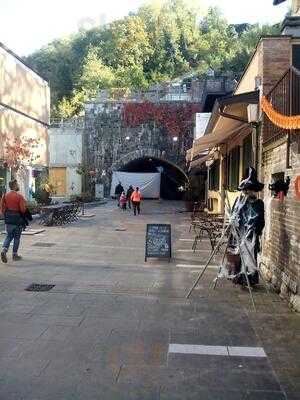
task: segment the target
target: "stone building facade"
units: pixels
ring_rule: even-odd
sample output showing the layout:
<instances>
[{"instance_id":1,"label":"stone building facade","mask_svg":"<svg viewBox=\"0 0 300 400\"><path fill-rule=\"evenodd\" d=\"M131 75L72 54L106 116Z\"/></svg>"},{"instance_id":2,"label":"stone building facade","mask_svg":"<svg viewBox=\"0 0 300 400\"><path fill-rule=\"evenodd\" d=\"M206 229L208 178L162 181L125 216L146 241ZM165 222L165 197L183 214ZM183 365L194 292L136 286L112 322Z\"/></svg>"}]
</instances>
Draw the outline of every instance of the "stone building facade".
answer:
<instances>
[{"instance_id":1,"label":"stone building facade","mask_svg":"<svg viewBox=\"0 0 300 400\"><path fill-rule=\"evenodd\" d=\"M132 161L145 158L154 159L159 162L174 170L182 177L182 185L187 178L187 174L185 158L187 149L191 148L194 138L195 115L200 111L210 112L216 98L233 92L236 82L229 77L210 77L203 80L193 79L188 83L179 83L166 85L157 85L146 93L135 93L129 98L111 101L103 92L97 100L87 103L85 107L84 164L95 171L94 181L103 183L105 187L105 192L108 193L111 180L112 172L123 168ZM124 120L124 107L129 104L144 104L152 104L158 111L166 107L182 109L192 106L196 110L187 126L175 134L170 133L170 129L163 124L150 119L144 123L128 126ZM180 119L179 117L174 115L174 119Z\"/></svg>"},{"instance_id":2,"label":"stone building facade","mask_svg":"<svg viewBox=\"0 0 300 400\"><path fill-rule=\"evenodd\" d=\"M88 103L85 108L84 163L96 172L96 178L104 183L106 193L108 193L111 180L112 172L120 169L133 160L145 158L145 157L158 159L170 164L179 169L183 172L185 168L185 158L186 150L191 147L193 140L193 128L177 136L175 140L164 127L156 125L154 121L135 127L129 127L125 125L122 116L124 102L120 101L112 102L106 101L104 102L98 102ZM174 101L169 103L174 105Z\"/></svg>"}]
</instances>

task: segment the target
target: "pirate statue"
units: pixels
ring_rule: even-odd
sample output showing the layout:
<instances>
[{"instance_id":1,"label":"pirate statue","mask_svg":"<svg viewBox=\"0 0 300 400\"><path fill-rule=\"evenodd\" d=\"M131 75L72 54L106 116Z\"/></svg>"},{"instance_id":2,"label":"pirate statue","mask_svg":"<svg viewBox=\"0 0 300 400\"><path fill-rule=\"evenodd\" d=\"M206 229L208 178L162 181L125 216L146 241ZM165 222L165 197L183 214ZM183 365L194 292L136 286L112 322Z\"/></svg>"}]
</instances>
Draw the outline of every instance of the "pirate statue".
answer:
<instances>
[{"instance_id":1,"label":"pirate statue","mask_svg":"<svg viewBox=\"0 0 300 400\"><path fill-rule=\"evenodd\" d=\"M263 189L264 185L258 181L256 170L251 167L246 170L247 179L242 180L238 188L242 192L236 200L232 209L231 222L234 226L229 241L229 254L235 255L234 276L233 283L244 285L247 284L246 276L240 272L246 270L249 280L250 285L254 285L258 284L259 280L257 264L257 256L260 250L260 238L265 224L264 215L264 202L257 198L257 193Z\"/></svg>"}]
</instances>

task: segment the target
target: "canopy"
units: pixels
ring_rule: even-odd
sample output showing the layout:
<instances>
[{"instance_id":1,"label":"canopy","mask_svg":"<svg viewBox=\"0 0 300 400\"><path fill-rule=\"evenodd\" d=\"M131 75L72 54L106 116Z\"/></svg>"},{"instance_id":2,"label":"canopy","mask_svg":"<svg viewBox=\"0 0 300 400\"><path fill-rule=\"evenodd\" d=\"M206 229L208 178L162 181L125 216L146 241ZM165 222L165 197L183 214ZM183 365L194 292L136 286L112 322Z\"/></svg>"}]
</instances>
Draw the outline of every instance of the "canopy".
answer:
<instances>
[{"instance_id":1,"label":"canopy","mask_svg":"<svg viewBox=\"0 0 300 400\"><path fill-rule=\"evenodd\" d=\"M214 108L211 117L206 129L204 136L195 140L191 151L187 156L189 161L193 161L194 157L198 156L206 150L214 147L217 145L228 142L228 141L233 134L241 132L245 129L251 129L248 121L247 108L249 104L257 104L259 100L259 92L256 91L249 92L226 97L216 100Z\"/></svg>"},{"instance_id":2,"label":"canopy","mask_svg":"<svg viewBox=\"0 0 300 400\"><path fill-rule=\"evenodd\" d=\"M190 164L189 169L190 170L194 168L200 167L203 163L212 157L212 155L210 154L205 154L203 156L193 160Z\"/></svg>"},{"instance_id":3,"label":"canopy","mask_svg":"<svg viewBox=\"0 0 300 400\"><path fill-rule=\"evenodd\" d=\"M226 142L229 137L245 128L248 128L248 124L237 124L234 129L228 130L226 131L222 130L216 131L213 133L204 136L198 139L194 142L193 151L193 156L195 156L204 151L212 148L219 144Z\"/></svg>"}]
</instances>

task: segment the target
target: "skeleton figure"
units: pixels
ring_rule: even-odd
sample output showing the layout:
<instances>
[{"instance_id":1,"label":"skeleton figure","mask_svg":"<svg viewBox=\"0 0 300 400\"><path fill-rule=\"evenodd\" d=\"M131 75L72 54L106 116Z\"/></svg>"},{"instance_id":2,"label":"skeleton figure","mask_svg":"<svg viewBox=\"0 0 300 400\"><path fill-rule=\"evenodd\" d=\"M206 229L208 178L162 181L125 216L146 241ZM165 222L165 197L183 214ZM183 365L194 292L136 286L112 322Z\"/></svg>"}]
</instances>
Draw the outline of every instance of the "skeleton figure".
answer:
<instances>
[{"instance_id":1,"label":"skeleton figure","mask_svg":"<svg viewBox=\"0 0 300 400\"><path fill-rule=\"evenodd\" d=\"M244 264L249 278L250 284L254 285L258 283L257 259L257 255L260 250L259 238L261 235L265 224L264 215L264 202L256 197L257 192L261 191L264 185L257 180L256 171L250 167L247 172L248 177L241 182L239 186L241 194L236 200L232 210L232 218L236 228L235 230L236 234L233 234L230 238L230 247L234 252L235 254L239 253L240 259L235 272L239 274L242 268L242 260ZM246 283L244 276L238 275L234 282L242 285Z\"/></svg>"}]
</instances>

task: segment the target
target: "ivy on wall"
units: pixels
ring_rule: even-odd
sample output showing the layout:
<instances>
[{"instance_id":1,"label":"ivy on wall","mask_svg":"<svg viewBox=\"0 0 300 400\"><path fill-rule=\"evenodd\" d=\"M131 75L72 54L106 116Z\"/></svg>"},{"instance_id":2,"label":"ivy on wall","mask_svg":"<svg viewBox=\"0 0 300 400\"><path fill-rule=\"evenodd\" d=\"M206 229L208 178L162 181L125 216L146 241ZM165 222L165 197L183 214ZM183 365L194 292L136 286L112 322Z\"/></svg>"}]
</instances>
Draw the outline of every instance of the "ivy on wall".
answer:
<instances>
[{"instance_id":1,"label":"ivy on wall","mask_svg":"<svg viewBox=\"0 0 300 400\"><path fill-rule=\"evenodd\" d=\"M161 103L157 104L149 102L129 102L124 105L122 115L126 127L136 127L145 123L154 122L159 126L164 127L170 135L175 136L183 135L189 131L194 125L194 114L201 112L201 106L197 103L181 103L167 104Z\"/></svg>"}]
</instances>

